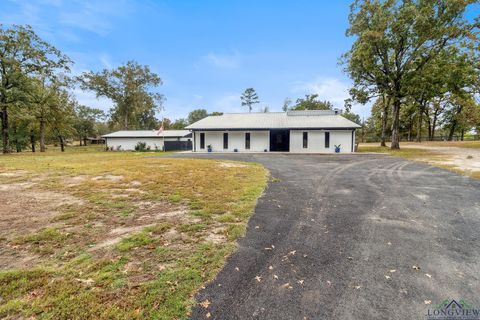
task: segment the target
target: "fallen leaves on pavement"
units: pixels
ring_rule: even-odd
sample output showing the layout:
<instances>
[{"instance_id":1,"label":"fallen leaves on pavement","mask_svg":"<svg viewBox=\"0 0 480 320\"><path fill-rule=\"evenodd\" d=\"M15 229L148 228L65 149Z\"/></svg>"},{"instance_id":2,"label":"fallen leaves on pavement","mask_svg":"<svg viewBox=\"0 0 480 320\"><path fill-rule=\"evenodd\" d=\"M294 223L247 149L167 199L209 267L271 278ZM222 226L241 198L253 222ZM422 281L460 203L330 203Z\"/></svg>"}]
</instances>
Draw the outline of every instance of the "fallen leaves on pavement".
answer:
<instances>
[{"instance_id":1,"label":"fallen leaves on pavement","mask_svg":"<svg viewBox=\"0 0 480 320\"><path fill-rule=\"evenodd\" d=\"M293 289L293 287L289 284L291 283L286 283L281 286L282 288Z\"/></svg>"},{"instance_id":2,"label":"fallen leaves on pavement","mask_svg":"<svg viewBox=\"0 0 480 320\"><path fill-rule=\"evenodd\" d=\"M207 309L211 303L207 298L206 300L205 300L199 304L204 308Z\"/></svg>"}]
</instances>

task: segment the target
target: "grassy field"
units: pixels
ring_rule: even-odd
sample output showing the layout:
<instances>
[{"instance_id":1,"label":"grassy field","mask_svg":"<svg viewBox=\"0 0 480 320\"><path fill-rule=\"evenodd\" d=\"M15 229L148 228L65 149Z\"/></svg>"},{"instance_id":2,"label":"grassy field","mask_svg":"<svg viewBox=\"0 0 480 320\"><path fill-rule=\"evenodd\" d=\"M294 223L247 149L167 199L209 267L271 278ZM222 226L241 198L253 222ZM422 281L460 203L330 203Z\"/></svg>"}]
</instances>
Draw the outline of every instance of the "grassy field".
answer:
<instances>
[{"instance_id":1,"label":"grassy field","mask_svg":"<svg viewBox=\"0 0 480 320\"><path fill-rule=\"evenodd\" d=\"M79 148L70 148L63 154L51 149L45 154L14 154L0 157L0 270L0 318L79 319L182 319L187 317L194 293L206 282L213 278L235 247L235 241L244 234L246 223L267 182L268 172L258 164L203 160L161 158L162 153L104 152L94 148Z\"/></svg>"},{"instance_id":2,"label":"grassy field","mask_svg":"<svg viewBox=\"0 0 480 320\"><path fill-rule=\"evenodd\" d=\"M378 143L360 144L358 152L368 152L383 153L415 161L425 162L438 167L454 171L461 174L480 179L480 141L476 141L466 142L459 141L455 142L432 142L412 143L401 143L401 150L392 150L388 147L380 147Z\"/></svg>"},{"instance_id":3,"label":"grassy field","mask_svg":"<svg viewBox=\"0 0 480 320\"><path fill-rule=\"evenodd\" d=\"M436 147L452 147L465 148L480 149L480 140L478 141L428 141L417 143L413 142L405 143L405 145L424 145Z\"/></svg>"},{"instance_id":4,"label":"grassy field","mask_svg":"<svg viewBox=\"0 0 480 320\"><path fill-rule=\"evenodd\" d=\"M402 148L398 150L393 150L388 147L382 147L377 144L360 144L357 152L368 152L383 153L392 155L407 159L416 159L420 157L424 157L426 158L434 156L434 153L424 149L412 148Z\"/></svg>"}]
</instances>

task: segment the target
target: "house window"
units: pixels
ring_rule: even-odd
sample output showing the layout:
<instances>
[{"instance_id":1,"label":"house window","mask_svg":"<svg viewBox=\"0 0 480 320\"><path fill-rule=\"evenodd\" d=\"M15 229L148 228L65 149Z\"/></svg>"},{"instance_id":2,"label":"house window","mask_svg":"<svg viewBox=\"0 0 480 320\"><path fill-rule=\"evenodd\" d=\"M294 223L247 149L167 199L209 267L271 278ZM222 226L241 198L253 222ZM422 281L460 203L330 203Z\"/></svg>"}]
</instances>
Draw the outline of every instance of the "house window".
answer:
<instances>
[{"instance_id":1,"label":"house window","mask_svg":"<svg viewBox=\"0 0 480 320\"><path fill-rule=\"evenodd\" d=\"M245 133L245 149L248 149L246 150L250 149L250 133Z\"/></svg>"},{"instance_id":2,"label":"house window","mask_svg":"<svg viewBox=\"0 0 480 320\"><path fill-rule=\"evenodd\" d=\"M223 147L224 149L228 149L228 133L223 133Z\"/></svg>"},{"instance_id":3,"label":"house window","mask_svg":"<svg viewBox=\"0 0 480 320\"><path fill-rule=\"evenodd\" d=\"M205 133L200 133L200 149L205 149Z\"/></svg>"},{"instance_id":4,"label":"house window","mask_svg":"<svg viewBox=\"0 0 480 320\"><path fill-rule=\"evenodd\" d=\"M308 132L303 132L303 148L308 148Z\"/></svg>"},{"instance_id":5,"label":"house window","mask_svg":"<svg viewBox=\"0 0 480 320\"><path fill-rule=\"evenodd\" d=\"M330 144L330 132L325 132L325 148L329 148Z\"/></svg>"}]
</instances>

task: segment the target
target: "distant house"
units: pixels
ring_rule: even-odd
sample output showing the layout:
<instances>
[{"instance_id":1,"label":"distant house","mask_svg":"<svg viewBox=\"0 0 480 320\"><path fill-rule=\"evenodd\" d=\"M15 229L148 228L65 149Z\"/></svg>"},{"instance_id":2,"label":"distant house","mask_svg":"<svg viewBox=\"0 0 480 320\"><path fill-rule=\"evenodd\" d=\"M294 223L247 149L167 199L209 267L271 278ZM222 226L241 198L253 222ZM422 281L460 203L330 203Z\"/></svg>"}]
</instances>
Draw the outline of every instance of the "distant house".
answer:
<instances>
[{"instance_id":1,"label":"distant house","mask_svg":"<svg viewBox=\"0 0 480 320\"><path fill-rule=\"evenodd\" d=\"M193 132L193 151L204 152L210 148L212 152L272 152L276 151L298 153L331 153L335 152L348 153L354 152L355 138L355 130L361 126L341 116L339 110L306 110L304 111L297 111L262 113L233 113L207 117L186 127Z\"/></svg>"},{"instance_id":2,"label":"distant house","mask_svg":"<svg viewBox=\"0 0 480 320\"><path fill-rule=\"evenodd\" d=\"M107 148L113 148L113 150L135 150L135 146L140 142L144 142L150 150L163 150L167 151L192 150L192 135L190 131L186 130L165 130L158 134L158 130L129 130L127 131L119 131L101 136L105 139Z\"/></svg>"},{"instance_id":3,"label":"distant house","mask_svg":"<svg viewBox=\"0 0 480 320\"><path fill-rule=\"evenodd\" d=\"M87 140L90 144L105 144L105 138L98 136L94 137L88 137Z\"/></svg>"}]
</instances>

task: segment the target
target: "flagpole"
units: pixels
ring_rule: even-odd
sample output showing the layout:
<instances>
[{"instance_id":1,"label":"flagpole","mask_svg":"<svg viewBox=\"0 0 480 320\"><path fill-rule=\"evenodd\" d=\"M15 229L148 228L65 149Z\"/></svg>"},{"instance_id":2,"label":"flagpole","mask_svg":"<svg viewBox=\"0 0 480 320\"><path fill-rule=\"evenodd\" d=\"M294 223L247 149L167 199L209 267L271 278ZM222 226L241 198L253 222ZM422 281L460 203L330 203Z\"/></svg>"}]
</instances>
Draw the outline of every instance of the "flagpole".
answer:
<instances>
[{"instance_id":1,"label":"flagpole","mask_svg":"<svg viewBox=\"0 0 480 320\"><path fill-rule=\"evenodd\" d=\"M164 132L164 117L162 117L162 120L160 128L156 131L156 135L159 136L161 135L163 144L162 149L164 152L165 150L165 138L163 130Z\"/></svg>"}]
</instances>

